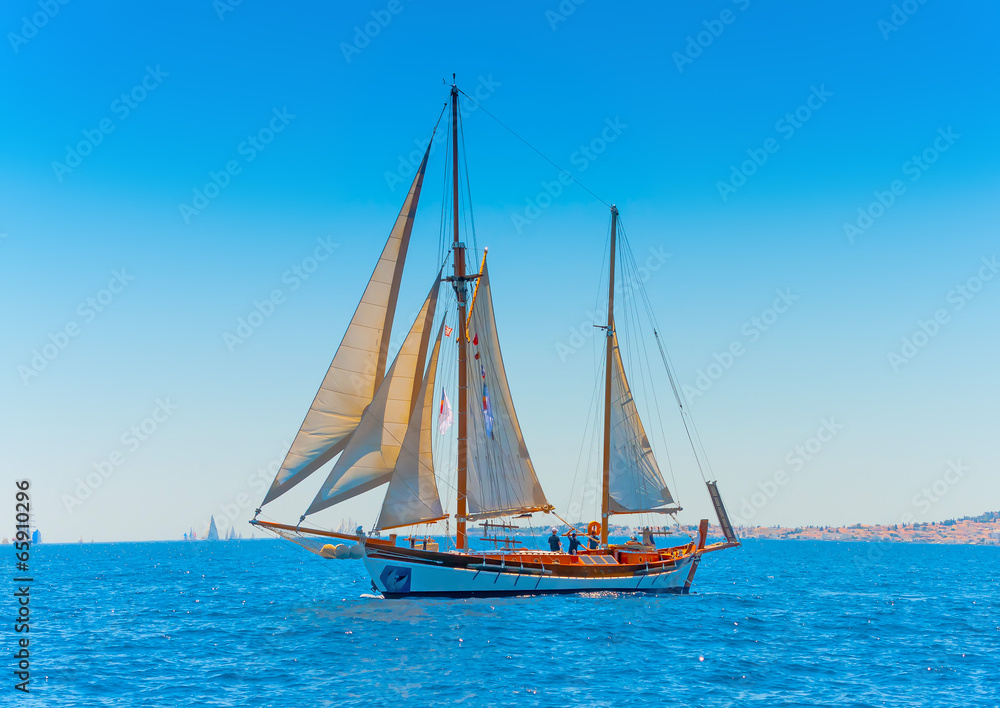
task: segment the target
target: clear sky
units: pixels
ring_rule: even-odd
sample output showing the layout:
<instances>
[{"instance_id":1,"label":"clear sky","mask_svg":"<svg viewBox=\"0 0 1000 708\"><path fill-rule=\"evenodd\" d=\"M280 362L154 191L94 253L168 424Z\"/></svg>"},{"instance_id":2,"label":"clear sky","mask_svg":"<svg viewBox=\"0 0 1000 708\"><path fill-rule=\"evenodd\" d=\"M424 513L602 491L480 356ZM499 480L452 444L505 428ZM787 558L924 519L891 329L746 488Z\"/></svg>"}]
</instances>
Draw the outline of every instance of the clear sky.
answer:
<instances>
[{"instance_id":1,"label":"clear sky","mask_svg":"<svg viewBox=\"0 0 1000 708\"><path fill-rule=\"evenodd\" d=\"M6 520L13 506L13 478L31 478L35 519L50 541L178 538L191 526L201 535L210 514L245 522L262 496L259 469L281 458L318 386L404 196L408 155L427 137L447 96L451 74L490 111L606 201L617 203L637 258L652 265L646 284L732 514L759 524L832 524L938 520L1000 508L1000 453L997 448L1000 277L996 277L1000 91L996 3L974 1L614 3L305 2L51 3L16 0L2 10L0 146L0 447ZM491 272L508 373L529 449L551 502L567 508L594 383L593 309L598 293L609 210L584 190L569 186L536 214L529 207L559 173L479 110L465 112L465 131L479 245L491 247ZM444 149L432 157L399 309L404 319L415 309L436 266ZM700 478L678 451L674 471L687 522L709 512ZM286 296L250 338L230 350L223 336L276 288ZM318 479L278 501L271 516L294 520L314 494ZM344 516L373 521L376 499L319 518L333 526ZM320 247L329 257L305 280L293 274ZM108 472L94 488L85 481L97 468Z\"/></svg>"}]
</instances>

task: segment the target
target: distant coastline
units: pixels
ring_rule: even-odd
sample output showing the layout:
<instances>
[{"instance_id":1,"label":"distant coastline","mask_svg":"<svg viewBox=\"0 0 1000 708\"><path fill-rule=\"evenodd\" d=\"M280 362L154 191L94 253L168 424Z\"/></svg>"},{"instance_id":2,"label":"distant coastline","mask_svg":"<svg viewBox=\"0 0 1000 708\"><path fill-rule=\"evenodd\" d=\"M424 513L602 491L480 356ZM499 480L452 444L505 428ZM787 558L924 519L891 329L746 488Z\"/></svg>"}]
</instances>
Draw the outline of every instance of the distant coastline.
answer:
<instances>
[{"instance_id":1,"label":"distant coastline","mask_svg":"<svg viewBox=\"0 0 1000 708\"><path fill-rule=\"evenodd\" d=\"M884 525L818 526L783 527L748 526L738 527L737 532L743 539L806 540L954 544L979 545L1000 545L1000 512L988 512L980 516L934 522ZM721 536L721 531L715 526L712 530Z\"/></svg>"}]
</instances>

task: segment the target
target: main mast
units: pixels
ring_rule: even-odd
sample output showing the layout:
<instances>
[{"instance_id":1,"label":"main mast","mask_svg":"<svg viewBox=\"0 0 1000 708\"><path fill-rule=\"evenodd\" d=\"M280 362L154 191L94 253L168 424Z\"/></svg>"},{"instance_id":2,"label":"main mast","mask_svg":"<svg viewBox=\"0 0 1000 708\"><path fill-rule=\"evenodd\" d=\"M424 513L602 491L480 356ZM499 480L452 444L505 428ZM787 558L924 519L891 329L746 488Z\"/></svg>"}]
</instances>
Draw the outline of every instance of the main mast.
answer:
<instances>
[{"instance_id":1,"label":"main mast","mask_svg":"<svg viewBox=\"0 0 1000 708\"><path fill-rule=\"evenodd\" d=\"M604 440L603 453L601 542L606 545L608 541L608 534L610 507L610 456L612 375L614 330L614 301L616 238L618 211L615 205L611 205L612 221L610 240L610 269L608 299L608 310L606 330L606 371L604 413Z\"/></svg>"},{"instance_id":2,"label":"main mast","mask_svg":"<svg viewBox=\"0 0 1000 708\"><path fill-rule=\"evenodd\" d=\"M458 322L458 442L457 467L456 545L459 550L466 549L467 477L467 426L468 404L467 390L468 386L466 365L467 355L467 347L465 285L465 246L460 242L459 229L459 164L458 141L458 93L457 84L453 83L451 87L452 115L453 173L453 245L454 285L457 297L459 311Z\"/></svg>"}]
</instances>

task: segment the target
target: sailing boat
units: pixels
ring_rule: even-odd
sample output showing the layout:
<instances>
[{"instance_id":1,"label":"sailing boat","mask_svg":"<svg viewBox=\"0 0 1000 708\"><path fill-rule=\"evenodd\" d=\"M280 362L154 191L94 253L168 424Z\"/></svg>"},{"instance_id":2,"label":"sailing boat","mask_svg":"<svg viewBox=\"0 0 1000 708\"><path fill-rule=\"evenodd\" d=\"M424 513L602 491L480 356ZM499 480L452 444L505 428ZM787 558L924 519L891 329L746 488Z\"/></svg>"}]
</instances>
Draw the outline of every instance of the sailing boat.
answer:
<instances>
[{"instance_id":1,"label":"sailing boat","mask_svg":"<svg viewBox=\"0 0 1000 708\"><path fill-rule=\"evenodd\" d=\"M218 531L213 514L210 519L210 524L206 536L205 540L214 541L219 541L220 537Z\"/></svg>"},{"instance_id":2,"label":"sailing boat","mask_svg":"<svg viewBox=\"0 0 1000 708\"><path fill-rule=\"evenodd\" d=\"M261 506L268 505L332 461L327 477L296 525L260 520L261 507L250 523L327 558L362 558L375 590L386 597L508 595L592 591L689 591L700 560L707 553L739 545L714 481L706 481L725 541L707 544L708 519L700 521L696 540L668 548L655 548L651 533L646 543L610 544L609 523L612 514L675 514L681 510L664 481L633 399L614 324L618 209L611 205L610 262L605 349L601 520L589 523L587 534L600 537L594 548L571 553L526 549L507 538L486 552L470 550L468 524L482 520L484 531L517 529L512 521L554 511L538 480L515 409L502 358L485 249L477 272L467 272L467 249L460 236L459 187L459 88L451 85L452 274L438 272L393 361L389 361L389 343L406 256L436 126L385 246L325 377ZM453 518L441 506L433 441L443 433L453 414L438 379L440 366L451 354L443 349L457 339L457 428ZM308 516L385 485L380 514L370 531L329 531L302 525ZM446 521L455 520L454 550L440 551L437 542L411 534L408 545L398 545L394 529ZM439 292L444 281L452 287L457 312L453 328L446 325L450 312L435 326ZM687 412L661 345L661 352L696 458L700 455ZM440 429L434 420L436 391L442 390Z\"/></svg>"}]
</instances>

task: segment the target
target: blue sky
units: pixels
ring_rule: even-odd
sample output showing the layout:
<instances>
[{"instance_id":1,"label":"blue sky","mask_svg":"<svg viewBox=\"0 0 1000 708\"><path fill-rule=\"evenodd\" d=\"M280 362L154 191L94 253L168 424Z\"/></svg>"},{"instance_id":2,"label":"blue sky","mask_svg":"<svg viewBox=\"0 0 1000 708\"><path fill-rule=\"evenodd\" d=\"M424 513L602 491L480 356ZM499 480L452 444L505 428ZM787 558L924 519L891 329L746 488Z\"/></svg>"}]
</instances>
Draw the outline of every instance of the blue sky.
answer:
<instances>
[{"instance_id":1,"label":"blue sky","mask_svg":"<svg viewBox=\"0 0 1000 708\"><path fill-rule=\"evenodd\" d=\"M831 524L936 520L1000 508L1000 455L996 450L1000 282L988 264L998 253L996 212L1000 70L993 40L1000 9L984 2L698 3L387 3L214 4L206 0L151 8L131 3L8 3L2 15L0 146L0 327L0 432L5 478L31 477L37 523L50 540L175 538L212 515L248 519L261 496L257 471L283 454L324 373L406 191L399 164L427 138L447 95L451 75L488 110L606 201L617 203L636 257L657 264L645 283L731 511L754 524ZM529 448L551 501L568 508L595 372L593 337L584 336L599 290L608 209L581 188L567 187L529 223L519 221L559 173L481 111L466 111L464 126L479 246L488 245L505 360ZM436 266L444 149L431 158L400 307L405 317L417 305ZM708 512L707 497L674 432L664 432L689 522ZM287 296L247 342L229 352L222 336L276 287ZM367 498L319 520L335 526L343 515L371 521L378 501ZM330 257L293 289L289 275L324 243ZM315 489L279 501L273 516L295 519ZM185 208L214 176L226 185L193 216ZM114 471L86 496L77 490L95 466ZM49 342L59 352L39 370L31 361ZM734 344L743 354L709 371ZM793 303L769 314L780 290ZM774 319L765 332L751 318Z\"/></svg>"}]
</instances>

